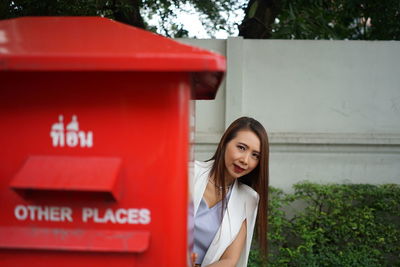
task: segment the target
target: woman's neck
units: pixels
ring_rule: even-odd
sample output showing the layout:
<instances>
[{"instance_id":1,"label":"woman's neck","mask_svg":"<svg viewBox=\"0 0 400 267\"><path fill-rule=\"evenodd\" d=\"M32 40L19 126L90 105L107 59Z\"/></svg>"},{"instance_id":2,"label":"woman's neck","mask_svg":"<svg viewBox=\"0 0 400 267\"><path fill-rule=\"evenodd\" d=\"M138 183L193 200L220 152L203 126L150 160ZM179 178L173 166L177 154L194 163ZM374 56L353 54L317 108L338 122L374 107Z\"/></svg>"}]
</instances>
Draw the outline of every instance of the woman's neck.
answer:
<instances>
[{"instance_id":1,"label":"woman's neck","mask_svg":"<svg viewBox=\"0 0 400 267\"><path fill-rule=\"evenodd\" d=\"M235 179L233 178L227 177L229 176L225 176L225 183L224 187L227 188L231 187L235 181ZM211 176L210 178L210 182L217 188L222 189L222 187L220 186L218 186L218 182L216 180L214 176Z\"/></svg>"}]
</instances>

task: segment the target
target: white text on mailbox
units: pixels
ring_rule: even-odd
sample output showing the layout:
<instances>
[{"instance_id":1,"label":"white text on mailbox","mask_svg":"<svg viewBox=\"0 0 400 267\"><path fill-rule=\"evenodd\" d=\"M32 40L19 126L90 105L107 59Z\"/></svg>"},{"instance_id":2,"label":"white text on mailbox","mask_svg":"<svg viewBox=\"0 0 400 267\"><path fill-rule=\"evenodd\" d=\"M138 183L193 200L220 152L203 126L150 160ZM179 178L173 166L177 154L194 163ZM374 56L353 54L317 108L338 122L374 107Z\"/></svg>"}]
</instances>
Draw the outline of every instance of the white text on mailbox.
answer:
<instances>
[{"instance_id":1,"label":"white text on mailbox","mask_svg":"<svg viewBox=\"0 0 400 267\"><path fill-rule=\"evenodd\" d=\"M86 207L82 209L82 214L81 218L82 222L86 223L90 222L97 223L130 224L149 224L151 221L150 210L146 209L134 209L136 208L126 209L120 208L115 210L111 209L107 209L103 212L96 208L90 208ZM14 209L15 218L20 221L39 221L62 222L74 222L73 210L69 207L45 206L23 205L17 205Z\"/></svg>"}]
</instances>

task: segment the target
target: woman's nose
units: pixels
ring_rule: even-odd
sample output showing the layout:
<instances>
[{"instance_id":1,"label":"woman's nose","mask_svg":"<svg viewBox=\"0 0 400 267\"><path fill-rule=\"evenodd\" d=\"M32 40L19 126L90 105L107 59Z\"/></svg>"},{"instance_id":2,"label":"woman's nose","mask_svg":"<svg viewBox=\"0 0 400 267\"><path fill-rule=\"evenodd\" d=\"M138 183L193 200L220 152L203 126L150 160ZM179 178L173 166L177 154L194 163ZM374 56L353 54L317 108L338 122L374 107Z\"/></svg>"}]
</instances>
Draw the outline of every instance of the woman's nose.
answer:
<instances>
[{"instance_id":1,"label":"woman's nose","mask_svg":"<svg viewBox=\"0 0 400 267\"><path fill-rule=\"evenodd\" d=\"M248 163L249 157L249 153L244 153L241 158L241 161L242 163L247 165Z\"/></svg>"}]
</instances>

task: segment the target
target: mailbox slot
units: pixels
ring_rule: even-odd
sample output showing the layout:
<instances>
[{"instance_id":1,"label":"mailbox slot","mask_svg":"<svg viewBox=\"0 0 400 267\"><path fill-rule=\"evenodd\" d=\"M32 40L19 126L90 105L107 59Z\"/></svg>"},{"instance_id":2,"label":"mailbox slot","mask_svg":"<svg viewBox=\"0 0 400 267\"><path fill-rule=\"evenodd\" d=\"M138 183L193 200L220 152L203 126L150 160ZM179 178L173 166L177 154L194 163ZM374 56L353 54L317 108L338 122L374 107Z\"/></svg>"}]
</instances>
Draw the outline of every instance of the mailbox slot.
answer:
<instances>
[{"instance_id":1,"label":"mailbox slot","mask_svg":"<svg viewBox=\"0 0 400 267\"><path fill-rule=\"evenodd\" d=\"M13 178L10 184L11 188L23 196L33 196L39 192L67 193L80 194L98 195L106 200L112 199L117 201L120 196L119 184L120 176L121 159L117 158L89 157L44 156L30 156Z\"/></svg>"}]
</instances>

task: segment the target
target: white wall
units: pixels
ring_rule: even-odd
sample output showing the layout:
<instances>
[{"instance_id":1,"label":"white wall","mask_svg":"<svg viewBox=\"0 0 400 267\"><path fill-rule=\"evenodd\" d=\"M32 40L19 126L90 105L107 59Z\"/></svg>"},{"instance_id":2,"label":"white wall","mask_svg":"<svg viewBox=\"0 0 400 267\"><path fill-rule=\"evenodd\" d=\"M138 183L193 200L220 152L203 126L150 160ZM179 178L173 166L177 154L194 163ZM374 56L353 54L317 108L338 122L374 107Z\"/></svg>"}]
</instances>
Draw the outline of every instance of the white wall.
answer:
<instances>
[{"instance_id":1,"label":"white wall","mask_svg":"<svg viewBox=\"0 0 400 267\"><path fill-rule=\"evenodd\" d=\"M196 159L206 159L212 154L224 128L237 117L244 115L255 117L265 126L269 133L271 146L270 179L272 185L288 190L293 183L304 180L320 182L385 183L400 183L400 42L392 41L321 41L277 40L244 40L240 38L231 38L227 40L199 40L179 39L183 42L213 50L227 56L228 68L226 78L215 101L196 101Z\"/></svg>"}]
</instances>

